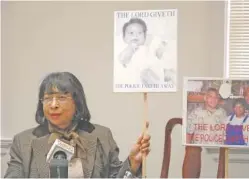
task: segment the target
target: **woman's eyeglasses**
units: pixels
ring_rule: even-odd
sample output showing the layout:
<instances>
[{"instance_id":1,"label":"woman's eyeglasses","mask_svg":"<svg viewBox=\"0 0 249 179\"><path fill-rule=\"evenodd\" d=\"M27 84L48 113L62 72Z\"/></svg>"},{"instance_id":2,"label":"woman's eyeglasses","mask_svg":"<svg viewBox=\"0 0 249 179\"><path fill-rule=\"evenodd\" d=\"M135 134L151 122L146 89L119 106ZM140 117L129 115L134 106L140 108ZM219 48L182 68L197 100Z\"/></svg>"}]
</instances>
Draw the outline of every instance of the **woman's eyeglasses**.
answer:
<instances>
[{"instance_id":1,"label":"woman's eyeglasses","mask_svg":"<svg viewBox=\"0 0 249 179\"><path fill-rule=\"evenodd\" d=\"M41 100L44 105L52 104L52 103L55 98L56 102L61 103L59 104L65 103L70 99L72 99L72 97L67 95L60 95L58 96L46 96L43 98Z\"/></svg>"}]
</instances>

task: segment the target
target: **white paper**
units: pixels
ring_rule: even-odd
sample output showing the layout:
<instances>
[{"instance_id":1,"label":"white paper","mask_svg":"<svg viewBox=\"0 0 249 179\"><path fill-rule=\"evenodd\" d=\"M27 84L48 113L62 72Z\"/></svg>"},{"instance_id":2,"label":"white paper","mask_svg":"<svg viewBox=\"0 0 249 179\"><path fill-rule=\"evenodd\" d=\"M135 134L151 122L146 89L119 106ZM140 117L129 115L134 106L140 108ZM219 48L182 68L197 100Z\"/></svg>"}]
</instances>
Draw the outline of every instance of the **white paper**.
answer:
<instances>
[{"instance_id":1,"label":"white paper","mask_svg":"<svg viewBox=\"0 0 249 179\"><path fill-rule=\"evenodd\" d=\"M130 11L116 11L114 14L114 62L113 85L114 92L173 92L177 90L177 9L168 9L166 10L152 10Z\"/></svg>"}]
</instances>

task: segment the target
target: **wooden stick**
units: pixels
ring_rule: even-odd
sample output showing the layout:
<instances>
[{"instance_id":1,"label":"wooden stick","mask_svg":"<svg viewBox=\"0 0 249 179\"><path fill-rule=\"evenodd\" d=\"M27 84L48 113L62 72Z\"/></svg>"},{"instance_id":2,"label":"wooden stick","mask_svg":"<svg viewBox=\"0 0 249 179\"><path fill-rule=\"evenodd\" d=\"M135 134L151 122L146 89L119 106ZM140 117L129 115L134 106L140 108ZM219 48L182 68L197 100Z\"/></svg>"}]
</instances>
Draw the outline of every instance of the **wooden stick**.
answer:
<instances>
[{"instance_id":1,"label":"wooden stick","mask_svg":"<svg viewBox=\"0 0 249 179\"><path fill-rule=\"evenodd\" d=\"M144 99L144 114L143 121L144 119L143 123L144 121L143 126L143 133L144 135L147 131L147 126L146 126L148 118L148 104L147 97L147 93L145 93L147 92L143 93ZM142 178L146 178L146 155L143 155L142 162Z\"/></svg>"},{"instance_id":2,"label":"wooden stick","mask_svg":"<svg viewBox=\"0 0 249 179\"><path fill-rule=\"evenodd\" d=\"M228 170L229 158L229 154L228 156L229 152L229 148L225 148L225 177L223 178L228 178Z\"/></svg>"},{"instance_id":3,"label":"wooden stick","mask_svg":"<svg viewBox=\"0 0 249 179\"><path fill-rule=\"evenodd\" d=\"M148 119L148 105L147 94L145 91L144 96L144 120L143 129L143 133L146 133L147 131L147 126L146 126Z\"/></svg>"}]
</instances>

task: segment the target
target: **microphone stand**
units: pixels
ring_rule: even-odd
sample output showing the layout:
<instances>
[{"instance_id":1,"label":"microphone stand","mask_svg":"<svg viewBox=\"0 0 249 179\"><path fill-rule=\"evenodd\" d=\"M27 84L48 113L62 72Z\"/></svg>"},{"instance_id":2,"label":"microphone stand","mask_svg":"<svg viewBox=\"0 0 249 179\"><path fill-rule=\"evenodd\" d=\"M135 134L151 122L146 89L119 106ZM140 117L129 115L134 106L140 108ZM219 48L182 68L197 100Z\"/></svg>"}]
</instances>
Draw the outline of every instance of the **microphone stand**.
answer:
<instances>
[{"instance_id":1,"label":"microphone stand","mask_svg":"<svg viewBox=\"0 0 249 179\"><path fill-rule=\"evenodd\" d=\"M60 151L59 151L54 154L53 158L50 163L50 178L68 178L68 160L66 158L66 154L64 152Z\"/></svg>"}]
</instances>

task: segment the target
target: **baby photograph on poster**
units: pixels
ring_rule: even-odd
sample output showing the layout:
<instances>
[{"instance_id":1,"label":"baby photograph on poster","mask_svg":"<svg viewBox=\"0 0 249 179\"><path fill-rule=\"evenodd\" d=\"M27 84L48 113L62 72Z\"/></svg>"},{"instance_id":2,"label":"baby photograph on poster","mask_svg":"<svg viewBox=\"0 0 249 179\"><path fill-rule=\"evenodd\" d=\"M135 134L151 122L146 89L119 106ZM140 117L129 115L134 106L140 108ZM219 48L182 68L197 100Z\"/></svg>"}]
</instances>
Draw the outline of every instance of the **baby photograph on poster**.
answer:
<instances>
[{"instance_id":1,"label":"baby photograph on poster","mask_svg":"<svg viewBox=\"0 0 249 179\"><path fill-rule=\"evenodd\" d=\"M113 84L114 92L174 92L177 88L177 10L173 9L166 10L154 10L132 11L115 11L114 16L114 61Z\"/></svg>"},{"instance_id":2,"label":"baby photograph on poster","mask_svg":"<svg viewBox=\"0 0 249 179\"><path fill-rule=\"evenodd\" d=\"M212 78L185 78L183 94L184 97L183 102L183 145L190 145L212 147L230 147L234 148L249 147L249 80Z\"/></svg>"}]
</instances>

